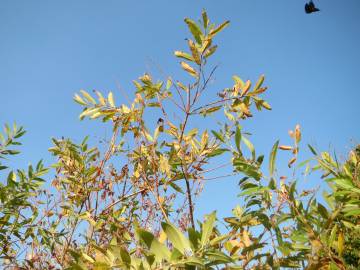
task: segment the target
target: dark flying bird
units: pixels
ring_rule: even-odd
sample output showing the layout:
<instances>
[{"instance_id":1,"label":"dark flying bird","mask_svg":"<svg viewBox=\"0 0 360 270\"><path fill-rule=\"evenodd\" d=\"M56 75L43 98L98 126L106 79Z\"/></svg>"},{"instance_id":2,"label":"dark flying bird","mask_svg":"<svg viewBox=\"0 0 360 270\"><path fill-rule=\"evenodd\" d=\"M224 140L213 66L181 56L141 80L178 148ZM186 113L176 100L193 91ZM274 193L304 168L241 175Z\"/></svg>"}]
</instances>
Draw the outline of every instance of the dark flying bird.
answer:
<instances>
[{"instance_id":1,"label":"dark flying bird","mask_svg":"<svg viewBox=\"0 0 360 270\"><path fill-rule=\"evenodd\" d=\"M164 130L164 119L160 118L159 118L157 122L159 129L160 132L163 132Z\"/></svg>"},{"instance_id":2,"label":"dark flying bird","mask_svg":"<svg viewBox=\"0 0 360 270\"><path fill-rule=\"evenodd\" d=\"M312 0L310 0L310 2L305 4L305 12L308 14L315 12L321 11L319 9L315 7L315 5Z\"/></svg>"}]
</instances>

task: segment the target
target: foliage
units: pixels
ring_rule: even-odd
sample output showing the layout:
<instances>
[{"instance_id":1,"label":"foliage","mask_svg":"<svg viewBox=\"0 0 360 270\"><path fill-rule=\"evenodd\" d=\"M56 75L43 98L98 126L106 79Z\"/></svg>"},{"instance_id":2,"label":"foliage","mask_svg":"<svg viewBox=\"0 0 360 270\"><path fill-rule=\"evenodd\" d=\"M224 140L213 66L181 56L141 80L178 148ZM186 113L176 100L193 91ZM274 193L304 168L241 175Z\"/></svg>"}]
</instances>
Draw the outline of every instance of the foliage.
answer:
<instances>
[{"instance_id":1,"label":"foliage","mask_svg":"<svg viewBox=\"0 0 360 270\"><path fill-rule=\"evenodd\" d=\"M34 203L40 192L39 188L44 181L41 176L48 172L40 160L35 167L30 164L27 171L19 169L8 172L5 183L0 183L0 253L2 258L6 262L10 263L14 261L24 248L29 239L34 238L34 234L41 233L41 228L37 227L39 213L36 205L40 202ZM12 147L22 144L17 140L25 134L25 130L21 127L19 128L14 124L12 128L5 124L4 134L0 134L0 159L5 159L6 156L19 154L20 152ZM0 170L5 170L9 168L0 162Z\"/></svg>"},{"instance_id":2,"label":"foliage","mask_svg":"<svg viewBox=\"0 0 360 270\"><path fill-rule=\"evenodd\" d=\"M66 138L53 139L53 145L49 150L57 160L52 166L56 174L48 186L41 186L43 181L40 177L47 172L40 161L35 168L9 172L6 183L0 185L0 218L1 262L5 269L276 269L284 268L309 269L359 269L360 183L359 171L360 147L355 148L343 164L326 152L318 153L312 146L308 146L314 157L303 163L305 173L322 171L322 178L329 186L322 199L315 190L303 190L297 187L300 180L295 172L301 169L295 167L300 149L301 133L299 124L289 134L293 144L283 145L276 141L268 158L257 154L248 132L244 128L245 121L263 109L270 110L270 106L262 97L267 90L262 74L253 85L250 80L244 81L238 76L233 76L233 85L219 91L210 103L208 93L204 103L204 94L211 85L217 66L207 70L208 63L218 47L214 42L216 36L229 25L229 21L216 25L210 22L204 10L199 23L187 18L185 22L192 36L187 40L188 52L178 50L173 54L181 60L180 66L189 79L185 82L168 77L164 80L154 80L149 73L134 81L135 93L132 103L118 105L112 92L106 94L96 91L92 94L82 89L73 99L83 107L80 119L101 120L112 129L112 136L101 145L92 146L87 136L80 144ZM229 176L239 178L240 202L233 210L233 216L224 219L225 226L221 227L214 212L207 216L203 222L196 222L194 216L195 202L207 180ZM8 148L20 144L18 140L24 133L23 128L5 126L5 136L1 136L0 157L19 153ZM278 150L291 153L287 166L295 168L288 178L277 169ZM205 119L211 123L210 129L197 127L196 122ZM215 113L217 118L223 117L218 128L213 125ZM230 168L227 174L214 177L214 173ZM150 112L158 121L148 120ZM0 164L1 171L8 168ZM219 164L223 159L229 162Z\"/></svg>"}]
</instances>

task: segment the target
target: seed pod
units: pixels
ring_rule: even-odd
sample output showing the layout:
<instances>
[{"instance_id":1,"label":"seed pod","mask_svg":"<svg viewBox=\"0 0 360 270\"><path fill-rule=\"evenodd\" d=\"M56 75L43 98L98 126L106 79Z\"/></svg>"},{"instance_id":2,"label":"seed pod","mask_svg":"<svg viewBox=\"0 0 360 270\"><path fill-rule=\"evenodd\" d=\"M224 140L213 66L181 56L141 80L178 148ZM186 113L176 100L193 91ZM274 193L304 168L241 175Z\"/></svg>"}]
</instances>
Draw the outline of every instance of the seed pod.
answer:
<instances>
[{"instance_id":1,"label":"seed pod","mask_svg":"<svg viewBox=\"0 0 360 270\"><path fill-rule=\"evenodd\" d=\"M300 142L301 138L300 125L296 125L295 130L295 138L296 142Z\"/></svg>"},{"instance_id":2,"label":"seed pod","mask_svg":"<svg viewBox=\"0 0 360 270\"><path fill-rule=\"evenodd\" d=\"M293 159L292 157L288 163L288 167L290 168L292 164L296 161L296 157L293 157Z\"/></svg>"},{"instance_id":3,"label":"seed pod","mask_svg":"<svg viewBox=\"0 0 360 270\"><path fill-rule=\"evenodd\" d=\"M284 150L292 150L293 149L292 146L282 145L281 146L280 144L279 149Z\"/></svg>"}]
</instances>

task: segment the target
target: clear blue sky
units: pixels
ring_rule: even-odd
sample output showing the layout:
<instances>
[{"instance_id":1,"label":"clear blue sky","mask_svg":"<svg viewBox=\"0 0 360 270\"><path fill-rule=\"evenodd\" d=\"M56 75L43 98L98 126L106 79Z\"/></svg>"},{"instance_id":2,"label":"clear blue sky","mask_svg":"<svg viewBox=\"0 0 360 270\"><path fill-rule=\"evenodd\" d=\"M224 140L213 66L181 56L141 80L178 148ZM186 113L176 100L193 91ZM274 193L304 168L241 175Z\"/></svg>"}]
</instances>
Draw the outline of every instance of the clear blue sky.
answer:
<instances>
[{"instance_id":1,"label":"clear blue sky","mask_svg":"<svg viewBox=\"0 0 360 270\"><path fill-rule=\"evenodd\" d=\"M198 18L203 7L207 10L211 20L219 23L229 18L231 25L218 37L219 49L212 63L220 63L214 88L218 85L220 89L231 84L231 76L237 74L244 79L254 79L265 73L270 90L266 96L274 110L258 114L244 126L254 134L253 141L258 151L267 154L276 138L288 143L287 131L299 122L303 129L303 145L311 143L324 150L334 149L343 157L354 143L359 143L360 135L358 124L360 112L359 100L360 54L360 0L314 0L322 12L306 16L304 9L305 0L176 1L81 1L33 1L1 0L0 8L0 124L15 121L29 130L24 140L23 154L16 159L16 164L22 166L40 159L51 160L47 150L51 143L50 138L65 136L79 140L88 133L94 139L107 136L103 124L78 121L79 106L72 101L73 94L80 89L114 91L119 103L122 96L117 89L119 83L123 91L133 92L131 81L144 72L156 69L150 60L154 61L169 74L179 73L178 60L172 56L174 50L185 48L184 38L189 34L183 22L184 17ZM197 204L200 208L198 215L216 208L225 215L237 202L237 179L210 182ZM287 161L285 155L279 160Z\"/></svg>"}]
</instances>

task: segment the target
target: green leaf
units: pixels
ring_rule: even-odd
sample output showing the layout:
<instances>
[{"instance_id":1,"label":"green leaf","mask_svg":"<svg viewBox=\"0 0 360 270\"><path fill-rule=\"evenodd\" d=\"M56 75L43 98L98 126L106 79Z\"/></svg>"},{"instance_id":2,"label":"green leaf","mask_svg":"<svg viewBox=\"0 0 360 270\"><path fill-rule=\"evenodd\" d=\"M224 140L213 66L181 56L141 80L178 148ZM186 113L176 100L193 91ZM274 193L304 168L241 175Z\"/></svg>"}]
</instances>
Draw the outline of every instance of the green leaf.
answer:
<instances>
[{"instance_id":1,"label":"green leaf","mask_svg":"<svg viewBox=\"0 0 360 270\"><path fill-rule=\"evenodd\" d=\"M172 85L172 81L170 77L169 79L168 77L166 85L166 90L169 90L170 89Z\"/></svg>"},{"instance_id":2,"label":"green leaf","mask_svg":"<svg viewBox=\"0 0 360 270\"><path fill-rule=\"evenodd\" d=\"M13 183L16 183L17 177L14 171L12 171L8 174L7 181L8 185L13 185Z\"/></svg>"},{"instance_id":3,"label":"green leaf","mask_svg":"<svg viewBox=\"0 0 360 270\"><path fill-rule=\"evenodd\" d=\"M318 203L318 211L323 218L326 219L328 218L328 212L327 210L322 204Z\"/></svg>"},{"instance_id":4,"label":"green leaf","mask_svg":"<svg viewBox=\"0 0 360 270\"><path fill-rule=\"evenodd\" d=\"M206 220L202 225L201 243L202 246L206 245L209 242L210 236L213 230L215 221L216 219L216 213L215 211L208 215L208 216Z\"/></svg>"},{"instance_id":5,"label":"green leaf","mask_svg":"<svg viewBox=\"0 0 360 270\"><path fill-rule=\"evenodd\" d=\"M212 246L216 245L220 243L226 239L231 238L231 234L225 234L227 235L223 235L216 237L210 241L210 245Z\"/></svg>"},{"instance_id":6,"label":"green leaf","mask_svg":"<svg viewBox=\"0 0 360 270\"><path fill-rule=\"evenodd\" d=\"M351 190L355 188L355 187L352 182L348 179L332 179L332 180L335 184L336 186L341 188L344 189L349 190L349 189Z\"/></svg>"},{"instance_id":7,"label":"green leaf","mask_svg":"<svg viewBox=\"0 0 360 270\"><path fill-rule=\"evenodd\" d=\"M180 193L185 194L181 187L174 183L175 182L170 182L169 185L176 191Z\"/></svg>"},{"instance_id":8,"label":"green leaf","mask_svg":"<svg viewBox=\"0 0 360 270\"><path fill-rule=\"evenodd\" d=\"M187 229L188 233L188 237L192 245L193 249L193 250L197 250L199 248L200 236L199 232L198 232L193 228L191 227Z\"/></svg>"},{"instance_id":9,"label":"green leaf","mask_svg":"<svg viewBox=\"0 0 360 270\"><path fill-rule=\"evenodd\" d=\"M256 159L256 155L254 146L253 145L246 137L242 136L241 140L242 138L242 140L248 148L250 151L252 155L252 160L255 160Z\"/></svg>"},{"instance_id":10,"label":"green leaf","mask_svg":"<svg viewBox=\"0 0 360 270\"><path fill-rule=\"evenodd\" d=\"M281 245L283 244L283 240L281 232L279 228L280 227L275 227L275 232L278 244Z\"/></svg>"},{"instance_id":11,"label":"green leaf","mask_svg":"<svg viewBox=\"0 0 360 270\"><path fill-rule=\"evenodd\" d=\"M254 188L249 188L239 194L238 197L244 196L245 195L254 194L260 191L261 190L263 189L260 187L252 187Z\"/></svg>"},{"instance_id":12,"label":"green leaf","mask_svg":"<svg viewBox=\"0 0 360 270\"><path fill-rule=\"evenodd\" d=\"M188 26L190 31L197 42L197 43L201 45L202 43L202 32L199 26L192 20L188 18L185 18L185 22Z\"/></svg>"},{"instance_id":13,"label":"green leaf","mask_svg":"<svg viewBox=\"0 0 360 270\"><path fill-rule=\"evenodd\" d=\"M201 268L199 269L203 269L204 267L204 262L199 258L193 256L191 257L184 259L186 260L181 260L178 265L181 266L181 264L183 264L191 266L197 266ZM180 268L181 270L181 267Z\"/></svg>"},{"instance_id":14,"label":"green leaf","mask_svg":"<svg viewBox=\"0 0 360 270\"><path fill-rule=\"evenodd\" d=\"M191 246L189 240L181 233L179 229L178 229L172 224L163 222L161 225L168 238L176 249L177 249L183 254L188 251L191 250Z\"/></svg>"},{"instance_id":15,"label":"green leaf","mask_svg":"<svg viewBox=\"0 0 360 270\"><path fill-rule=\"evenodd\" d=\"M277 141L273 146L270 154L269 167L270 176L274 176L273 175L275 168L275 163L279 141Z\"/></svg>"},{"instance_id":16,"label":"green leaf","mask_svg":"<svg viewBox=\"0 0 360 270\"><path fill-rule=\"evenodd\" d=\"M230 21L225 21L225 22L221 24L216 28L212 30L211 30L209 34L212 36L214 36L221 31L226 27L229 25Z\"/></svg>"},{"instance_id":17,"label":"green leaf","mask_svg":"<svg viewBox=\"0 0 360 270\"><path fill-rule=\"evenodd\" d=\"M309 144L308 143L308 147L310 150L314 155L318 155L315 149Z\"/></svg>"},{"instance_id":18,"label":"green leaf","mask_svg":"<svg viewBox=\"0 0 360 270\"><path fill-rule=\"evenodd\" d=\"M219 133L213 130L211 130L212 134L219 140L224 143L225 143L224 137Z\"/></svg>"},{"instance_id":19,"label":"green leaf","mask_svg":"<svg viewBox=\"0 0 360 270\"><path fill-rule=\"evenodd\" d=\"M219 46L215 45L205 50L204 54L203 54L205 58L207 58L211 56L213 54L214 54L218 47Z\"/></svg>"},{"instance_id":20,"label":"green leaf","mask_svg":"<svg viewBox=\"0 0 360 270\"><path fill-rule=\"evenodd\" d=\"M241 149L240 145L241 139L241 131L240 126L237 126L235 134L235 141L238 152L241 153Z\"/></svg>"},{"instance_id":21,"label":"green leaf","mask_svg":"<svg viewBox=\"0 0 360 270\"><path fill-rule=\"evenodd\" d=\"M120 251L121 260L125 263L129 265L131 264L131 259L130 255L126 249L125 248L121 248Z\"/></svg>"},{"instance_id":22,"label":"green leaf","mask_svg":"<svg viewBox=\"0 0 360 270\"><path fill-rule=\"evenodd\" d=\"M233 160L233 165L238 172L241 172L250 177L255 178L253 179L258 180L261 178L262 174L258 169L257 167L251 164L247 163L247 161L241 158L237 158Z\"/></svg>"},{"instance_id":23,"label":"green leaf","mask_svg":"<svg viewBox=\"0 0 360 270\"><path fill-rule=\"evenodd\" d=\"M331 231L330 236L328 240L328 243L331 248L335 240L337 233L337 224L335 224Z\"/></svg>"},{"instance_id":24,"label":"green leaf","mask_svg":"<svg viewBox=\"0 0 360 270\"><path fill-rule=\"evenodd\" d=\"M206 255L209 259L211 261L214 263L216 262L216 264L223 263L229 263L233 262L233 259L229 256L222 252L218 251L209 251L205 253L207 254Z\"/></svg>"},{"instance_id":25,"label":"green leaf","mask_svg":"<svg viewBox=\"0 0 360 270\"><path fill-rule=\"evenodd\" d=\"M229 151L229 149L223 148L220 148L213 150L211 153L207 154L207 157L212 157L220 155L224 153L225 152Z\"/></svg>"},{"instance_id":26,"label":"green leaf","mask_svg":"<svg viewBox=\"0 0 360 270\"><path fill-rule=\"evenodd\" d=\"M209 21L207 14L205 10L203 10L202 13L203 25L205 29L208 27Z\"/></svg>"},{"instance_id":27,"label":"green leaf","mask_svg":"<svg viewBox=\"0 0 360 270\"><path fill-rule=\"evenodd\" d=\"M171 256L170 260L171 262L175 262L179 261L180 258L184 256L183 255L177 248L173 248L172 253L171 251Z\"/></svg>"},{"instance_id":28,"label":"green leaf","mask_svg":"<svg viewBox=\"0 0 360 270\"><path fill-rule=\"evenodd\" d=\"M171 254L167 247L159 242L154 236L153 234L147 231L142 229L137 229L136 232L138 236L145 244L149 250L149 251L155 255L155 259L157 262L161 262L163 260L169 260L171 255Z\"/></svg>"},{"instance_id":29,"label":"green leaf","mask_svg":"<svg viewBox=\"0 0 360 270\"><path fill-rule=\"evenodd\" d=\"M357 209L342 211L346 214L343 215L346 217L353 216L358 217L360 214L360 208L357 208Z\"/></svg>"},{"instance_id":30,"label":"green leaf","mask_svg":"<svg viewBox=\"0 0 360 270\"><path fill-rule=\"evenodd\" d=\"M261 75L258 80L253 90L254 91L258 90L261 86L263 83L265 78L264 75Z\"/></svg>"},{"instance_id":31,"label":"green leaf","mask_svg":"<svg viewBox=\"0 0 360 270\"><path fill-rule=\"evenodd\" d=\"M214 106L216 107L205 108L200 111L199 114L202 114L205 118L205 116L217 111L223 107L221 106Z\"/></svg>"}]
</instances>

